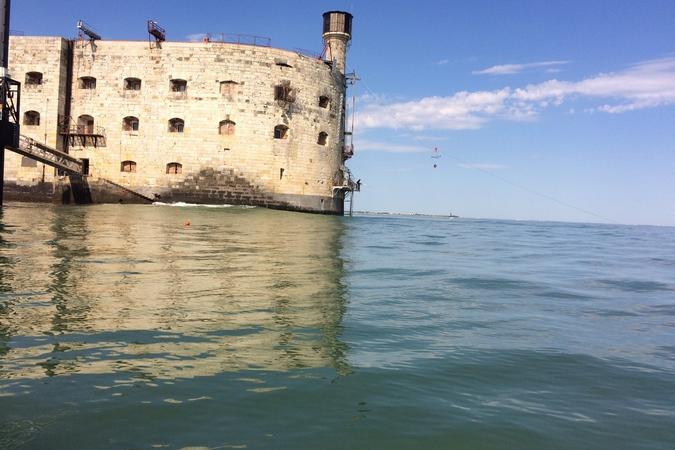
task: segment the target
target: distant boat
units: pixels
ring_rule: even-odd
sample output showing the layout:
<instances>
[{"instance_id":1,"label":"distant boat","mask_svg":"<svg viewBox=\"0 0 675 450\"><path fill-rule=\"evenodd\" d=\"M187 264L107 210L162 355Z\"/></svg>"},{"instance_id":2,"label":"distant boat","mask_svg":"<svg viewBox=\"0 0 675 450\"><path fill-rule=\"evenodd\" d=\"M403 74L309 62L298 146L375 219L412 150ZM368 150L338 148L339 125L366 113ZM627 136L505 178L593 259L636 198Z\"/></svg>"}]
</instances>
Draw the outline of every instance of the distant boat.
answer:
<instances>
[{"instance_id":1,"label":"distant boat","mask_svg":"<svg viewBox=\"0 0 675 450\"><path fill-rule=\"evenodd\" d=\"M459 216L452 213L451 213L446 217L451 218L459 218Z\"/></svg>"}]
</instances>

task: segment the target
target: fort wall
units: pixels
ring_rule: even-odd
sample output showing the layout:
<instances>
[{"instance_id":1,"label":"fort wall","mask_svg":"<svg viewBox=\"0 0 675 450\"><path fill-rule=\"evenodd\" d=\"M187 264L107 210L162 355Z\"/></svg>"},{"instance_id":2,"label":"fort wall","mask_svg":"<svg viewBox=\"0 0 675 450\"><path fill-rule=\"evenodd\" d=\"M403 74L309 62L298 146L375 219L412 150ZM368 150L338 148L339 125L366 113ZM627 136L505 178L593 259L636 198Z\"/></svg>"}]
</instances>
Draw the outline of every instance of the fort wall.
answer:
<instances>
[{"instance_id":1,"label":"fort wall","mask_svg":"<svg viewBox=\"0 0 675 450\"><path fill-rule=\"evenodd\" d=\"M22 82L22 115L29 111L39 112L39 124L22 125L22 133L88 162L87 184L94 202L114 201L119 191L116 184L139 194L129 200L147 198L158 200L259 205L276 208L339 214L343 213L343 192L332 187L344 185L344 115L345 77L336 65L283 49L218 42L164 42L158 45L137 41L68 41L62 38L12 36L10 40L10 74ZM8 152L5 179L16 187L15 192L34 191L38 194L51 188L59 199L69 178L57 176L53 169ZM25 84L30 71L42 74L41 84ZM99 135L95 139L83 134Z\"/></svg>"}]
</instances>

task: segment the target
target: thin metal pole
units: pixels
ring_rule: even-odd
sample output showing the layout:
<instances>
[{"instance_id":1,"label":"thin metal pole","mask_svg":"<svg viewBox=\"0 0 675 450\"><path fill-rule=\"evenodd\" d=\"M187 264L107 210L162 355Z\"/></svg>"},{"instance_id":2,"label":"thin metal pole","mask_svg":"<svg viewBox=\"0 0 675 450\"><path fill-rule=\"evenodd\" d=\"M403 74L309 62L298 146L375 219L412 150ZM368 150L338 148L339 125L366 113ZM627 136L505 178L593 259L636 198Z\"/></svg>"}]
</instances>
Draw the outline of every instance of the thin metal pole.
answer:
<instances>
[{"instance_id":1,"label":"thin metal pole","mask_svg":"<svg viewBox=\"0 0 675 450\"><path fill-rule=\"evenodd\" d=\"M1 126L3 130L7 130L7 124L9 121L9 110L7 107L7 97L9 89L8 80L8 71L9 35L10 13L11 0L0 0L0 39L3 39L0 43L0 61L2 64L1 72L2 82L0 93L2 104L2 116L0 119L3 122ZM4 191L4 171L5 149L6 142L0 142L0 207L3 203Z\"/></svg>"}]
</instances>

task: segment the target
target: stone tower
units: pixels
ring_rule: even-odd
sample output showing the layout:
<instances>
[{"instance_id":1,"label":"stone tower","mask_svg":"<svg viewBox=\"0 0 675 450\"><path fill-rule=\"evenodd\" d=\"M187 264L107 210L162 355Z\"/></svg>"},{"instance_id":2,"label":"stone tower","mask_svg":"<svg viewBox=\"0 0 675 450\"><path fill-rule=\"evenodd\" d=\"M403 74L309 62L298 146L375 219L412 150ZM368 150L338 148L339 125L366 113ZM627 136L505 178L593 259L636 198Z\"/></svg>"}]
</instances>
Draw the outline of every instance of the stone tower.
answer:
<instances>
[{"instance_id":1,"label":"stone tower","mask_svg":"<svg viewBox=\"0 0 675 450\"><path fill-rule=\"evenodd\" d=\"M342 11L330 11L323 14L323 36L325 48L325 59L335 63L336 68L343 74L345 73L347 47L351 37L353 16L349 13Z\"/></svg>"}]
</instances>

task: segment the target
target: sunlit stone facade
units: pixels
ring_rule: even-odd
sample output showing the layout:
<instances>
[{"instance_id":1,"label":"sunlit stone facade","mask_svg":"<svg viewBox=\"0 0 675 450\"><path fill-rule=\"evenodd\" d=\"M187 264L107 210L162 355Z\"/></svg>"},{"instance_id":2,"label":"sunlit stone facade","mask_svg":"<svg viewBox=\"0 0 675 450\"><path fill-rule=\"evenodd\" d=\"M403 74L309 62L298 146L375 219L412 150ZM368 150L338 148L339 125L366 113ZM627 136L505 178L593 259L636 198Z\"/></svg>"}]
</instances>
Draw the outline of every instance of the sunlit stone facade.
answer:
<instances>
[{"instance_id":1,"label":"sunlit stone facade","mask_svg":"<svg viewBox=\"0 0 675 450\"><path fill-rule=\"evenodd\" d=\"M349 34L324 33L330 61L272 47L213 42L163 42L160 46L144 41L69 41L62 38L12 36L10 42L10 73L23 83L22 102L22 133L87 161L86 201L99 202L160 200L206 203L248 204L275 208L339 214L343 212L343 190L334 188L346 184L344 147L345 47ZM55 170L8 152L5 176L9 197L70 199L68 177L59 176ZM41 75L39 83L33 76L34 72Z\"/></svg>"}]
</instances>

